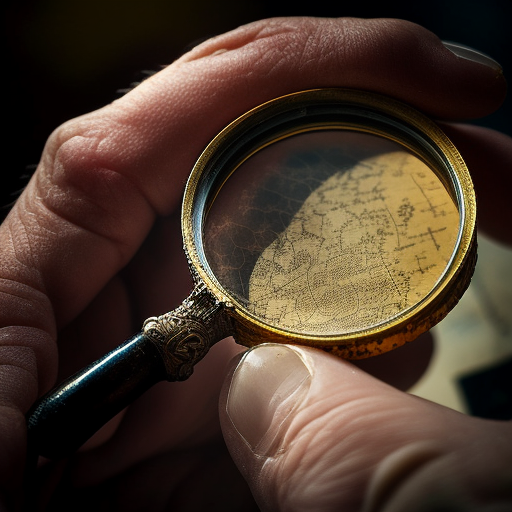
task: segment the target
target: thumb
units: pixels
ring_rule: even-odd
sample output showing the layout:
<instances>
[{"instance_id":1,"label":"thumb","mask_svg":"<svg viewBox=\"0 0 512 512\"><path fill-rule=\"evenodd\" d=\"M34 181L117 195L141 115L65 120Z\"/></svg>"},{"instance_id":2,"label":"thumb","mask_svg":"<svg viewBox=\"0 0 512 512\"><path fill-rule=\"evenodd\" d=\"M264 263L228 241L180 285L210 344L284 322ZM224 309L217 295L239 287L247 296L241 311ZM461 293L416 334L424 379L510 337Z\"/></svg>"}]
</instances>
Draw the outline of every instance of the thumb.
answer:
<instances>
[{"instance_id":1,"label":"thumb","mask_svg":"<svg viewBox=\"0 0 512 512\"><path fill-rule=\"evenodd\" d=\"M220 414L224 436L232 457L250 486L256 500L263 511L384 511L389 512L455 510L509 511L512 503L512 430L510 424L472 418L402 392L372 377L348 362L317 350L286 345L267 344L258 346L246 352L226 382L220 404Z\"/></svg>"}]
</instances>

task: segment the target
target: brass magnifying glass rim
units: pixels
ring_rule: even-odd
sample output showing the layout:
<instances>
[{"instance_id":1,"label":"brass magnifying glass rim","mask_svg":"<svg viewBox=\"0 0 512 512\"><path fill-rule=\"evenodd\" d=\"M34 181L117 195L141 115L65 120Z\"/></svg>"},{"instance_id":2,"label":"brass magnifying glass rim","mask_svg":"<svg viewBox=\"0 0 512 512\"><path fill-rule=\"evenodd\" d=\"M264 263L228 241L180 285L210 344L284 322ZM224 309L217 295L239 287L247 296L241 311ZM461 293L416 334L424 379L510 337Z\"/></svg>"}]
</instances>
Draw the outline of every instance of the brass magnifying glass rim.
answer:
<instances>
[{"instance_id":1,"label":"brass magnifying glass rim","mask_svg":"<svg viewBox=\"0 0 512 512\"><path fill-rule=\"evenodd\" d=\"M249 346L266 341L304 344L322 348L347 358L361 358L387 351L410 341L440 321L456 304L469 284L476 260L476 200L469 172L459 152L440 128L423 114L400 102L377 94L351 89L316 89L283 96L255 108L234 121L218 134L202 153L192 171L186 187L182 210L182 227L184 247L196 282L204 282L210 291L234 319L235 337L239 343ZM381 323L359 331L331 335L316 335L300 333L270 325L250 312L218 282L202 251L202 227L208 204L203 187L210 179L207 174L212 160L232 144L241 140L248 129L289 111L300 112L295 128L286 132L285 137L301 132L333 128L360 131L390 139L405 147L427 163L437 174L456 203L459 213L459 229L454 251L446 268L431 291L420 301ZM308 106L319 105L347 105L356 112L358 108L366 112L356 123L342 122L332 124L308 125ZM276 138L251 149L229 172L234 172L238 165ZM390 122L382 128L370 121L373 114Z\"/></svg>"}]
</instances>

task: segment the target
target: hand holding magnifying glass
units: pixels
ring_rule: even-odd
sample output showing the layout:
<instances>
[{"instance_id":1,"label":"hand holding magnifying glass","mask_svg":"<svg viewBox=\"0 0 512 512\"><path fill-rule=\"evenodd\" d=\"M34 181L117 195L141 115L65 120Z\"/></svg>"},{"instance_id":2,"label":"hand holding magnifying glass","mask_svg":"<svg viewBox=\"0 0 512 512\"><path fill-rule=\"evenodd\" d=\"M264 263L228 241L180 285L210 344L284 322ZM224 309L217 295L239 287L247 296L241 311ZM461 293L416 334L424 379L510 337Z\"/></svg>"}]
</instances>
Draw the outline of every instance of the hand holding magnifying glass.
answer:
<instances>
[{"instance_id":1,"label":"hand holding magnifying glass","mask_svg":"<svg viewBox=\"0 0 512 512\"><path fill-rule=\"evenodd\" d=\"M112 106L62 127L49 143L39 170L3 227L4 292L2 314L5 325L14 326L4 329L2 362L21 342L36 353L37 371L28 374L22 349L10 368L21 367L5 390L14 409L24 413L37 394L37 384L46 390L55 378L56 366L55 340L57 329L68 328L61 336L60 352L62 364L82 352L79 338L70 339L69 327L91 333L88 342L113 338L112 325L128 325L122 294L116 294L116 275L139 249L154 220L154 213L165 216L175 209L181 182L200 150L224 125L252 107L292 91L321 87L347 86L357 89L372 89L388 96L394 96L436 117L459 119L484 115L497 108L504 94L504 82L493 69L459 58L447 51L432 34L404 22L365 20L278 20L246 27L205 44ZM161 418L169 408L168 401L161 402L155 415L141 415L140 408L130 408L120 433L107 448L118 451L100 460L100 466L112 472L153 451L154 429L163 423L166 440L173 436L169 431L172 421ZM19 475L15 462L23 459L23 429L8 415L2 424L3 474L7 482ZM501 169L481 134L471 138L456 130L457 144L471 141L464 153L480 152L485 162L476 161L476 169L487 169L491 160L497 169ZM159 286L158 280L146 283L143 294L134 286L136 297L148 304L154 295L146 291ZM141 432L143 420L152 427L150 435L133 443L126 430ZM504 202L500 186L486 203L485 212ZM186 404L188 410L210 391L205 386ZM198 433L188 423L186 429L197 439ZM126 383L133 382L134 372L126 373ZM12 293L9 283L23 285ZM190 380L176 393L182 395ZM369 30L373 37L360 39ZM291 60L282 59L285 49ZM118 339L130 334L126 329ZM353 263L362 266L360 257ZM180 421L186 416L181 408ZM212 359L205 360L207 370ZM161 357L156 349L155 361Z\"/></svg>"},{"instance_id":2,"label":"hand holding magnifying glass","mask_svg":"<svg viewBox=\"0 0 512 512\"><path fill-rule=\"evenodd\" d=\"M189 179L183 203L182 224L184 243L196 288L177 310L146 321L142 333L68 380L38 403L28 418L30 440L44 456L58 456L78 447L102 425L155 382L185 380L214 343L228 336L247 346L266 341L300 343L321 348L346 358L358 359L386 352L416 338L444 317L467 288L476 260L475 228L476 210L474 194L468 172L457 151L437 126L415 111L391 99L351 90L321 89L289 95L263 105L232 123L209 144L196 164Z\"/></svg>"}]
</instances>

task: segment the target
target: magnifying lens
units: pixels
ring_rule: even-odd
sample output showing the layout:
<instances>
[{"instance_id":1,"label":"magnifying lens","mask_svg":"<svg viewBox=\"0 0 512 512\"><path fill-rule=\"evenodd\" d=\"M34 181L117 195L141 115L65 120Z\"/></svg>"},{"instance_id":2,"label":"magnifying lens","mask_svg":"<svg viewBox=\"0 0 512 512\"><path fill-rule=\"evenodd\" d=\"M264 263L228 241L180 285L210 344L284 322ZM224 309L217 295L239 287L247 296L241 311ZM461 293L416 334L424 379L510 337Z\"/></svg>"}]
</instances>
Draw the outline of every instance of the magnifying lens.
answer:
<instances>
[{"instance_id":1,"label":"magnifying lens","mask_svg":"<svg viewBox=\"0 0 512 512\"><path fill-rule=\"evenodd\" d=\"M270 101L238 118L215 137L196 162L185 189L182 211L183 242L195 285L191 295L174 311L147 320L139 334L59 386L37 403L28 416L29 445L39 454L56 459L76 449L102 425L152 385L161 380L185 380L214 343L230 335L245 347L269 341L312 346L349 359L360 359L385 352L411 341L437 323L455 306L469 284L476 263L475 198L469 173L457 150L436 124L403 103L371 93L344 89L318 89L293 94Z\"/></svg>"}]
</instances>

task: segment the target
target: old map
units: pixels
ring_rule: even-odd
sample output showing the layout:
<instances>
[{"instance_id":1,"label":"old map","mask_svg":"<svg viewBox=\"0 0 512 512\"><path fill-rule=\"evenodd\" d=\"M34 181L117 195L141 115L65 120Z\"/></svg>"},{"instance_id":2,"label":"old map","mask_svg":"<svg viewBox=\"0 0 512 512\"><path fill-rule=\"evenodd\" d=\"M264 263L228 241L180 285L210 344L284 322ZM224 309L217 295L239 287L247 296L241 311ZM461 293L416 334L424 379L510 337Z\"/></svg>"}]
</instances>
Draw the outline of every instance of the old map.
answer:
<instances>
[{"instance_id":1,"label":"old map","mask_svg":"<svg viewBox=\"0 0 512 512\"><path fill-rule=\"evenodd\" d=\"M229 220L231 238L236 249L223 249L218 258L224 267L229 267L237 283L242 281L243 289L234 290L242 297L250 311L270 324L305 334L335 334L353 332L379 324L421 300L432 288L441 275L451 257L458 232L459 218L456 206L437 176L421 161L406 151L394 151L371 156L337 172L333 172L315 188L311 187L303 202L282 224L283 228L269 227L265 217L250 221L244 219L249 203L245 202L235 220ZM249 231L239 225L246 223L253 225L249 243L235 233ZM259 230L267 232L272 231L272 237L256 243L254 233ZM222 235L221 231L210 243L219 245ZM281 191L281 205L287 193Z\"/></svg>"}]
</instances>

